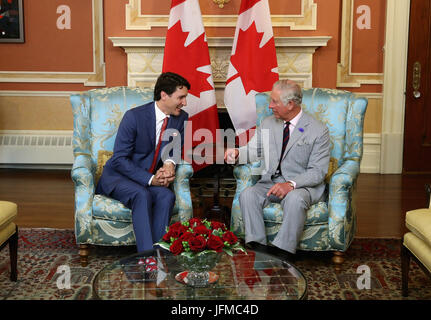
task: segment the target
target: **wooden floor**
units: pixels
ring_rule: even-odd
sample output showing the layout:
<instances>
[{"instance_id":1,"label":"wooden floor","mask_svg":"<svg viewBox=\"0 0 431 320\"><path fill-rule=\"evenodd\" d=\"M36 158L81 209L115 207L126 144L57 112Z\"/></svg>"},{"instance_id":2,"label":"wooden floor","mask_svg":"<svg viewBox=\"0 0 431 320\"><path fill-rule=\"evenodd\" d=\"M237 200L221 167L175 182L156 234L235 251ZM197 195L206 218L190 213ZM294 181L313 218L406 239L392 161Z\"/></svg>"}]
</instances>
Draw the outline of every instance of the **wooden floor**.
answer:
<instances>
[{"instance_id":1,"label":"wooden floor","mask_svg":"<svg viewBox=\"0 0 431 320\"><path fill-rule=\"evenodd\" d=\"M386 238L400 238L406 231L404 222L406 210L428 207L427 198L424 188L424 183L431 183L431 175L394 175L360 174L357 183L356 203L357 213L357 237ZM21 227L74 228L74 187L70 175L70 171L64 171L0 169L0 200L12 201L18 204L18 213L17 224Z\"/></svg>"}]
</instances>

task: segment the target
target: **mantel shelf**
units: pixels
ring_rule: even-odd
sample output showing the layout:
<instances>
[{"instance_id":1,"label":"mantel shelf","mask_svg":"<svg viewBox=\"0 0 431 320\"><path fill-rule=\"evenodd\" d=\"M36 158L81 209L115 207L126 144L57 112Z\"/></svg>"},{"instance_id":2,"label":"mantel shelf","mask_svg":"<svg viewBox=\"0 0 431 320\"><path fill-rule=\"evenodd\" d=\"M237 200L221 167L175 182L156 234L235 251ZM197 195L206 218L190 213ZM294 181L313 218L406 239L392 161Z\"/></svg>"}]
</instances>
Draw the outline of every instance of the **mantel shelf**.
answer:
<instances>
[{"instance_id":1,"label":"mantel shelf","mask_svg":"<svg viewBox=\"0 0 431 320\"><path fill-rule=\"evenodd\" d=\"M114 47L121 47L125 49L130 48L160 48L165 46L165 37L108 37L113 43ZM314 36L310 37L274 37L276 47L312 47L316 49L319 47L326 46L329 41L332 37L330 36ZM233 41L233 37L212 37L207 39L209 47L232 47Z\"/></svg>"}]
</instances>

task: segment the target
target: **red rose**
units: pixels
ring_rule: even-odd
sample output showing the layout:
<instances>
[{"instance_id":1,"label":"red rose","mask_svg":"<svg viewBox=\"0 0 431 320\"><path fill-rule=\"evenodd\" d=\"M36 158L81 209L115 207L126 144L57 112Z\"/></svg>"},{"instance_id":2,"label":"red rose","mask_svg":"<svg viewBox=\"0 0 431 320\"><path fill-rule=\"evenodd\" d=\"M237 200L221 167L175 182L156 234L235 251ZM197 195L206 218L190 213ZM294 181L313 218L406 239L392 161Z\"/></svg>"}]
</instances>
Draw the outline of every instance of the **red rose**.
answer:
<instances>
[{"instance_id":1,"label":"red rose","mask_svg":"<svg viewBox=\"0 0 431 320\"><path fill-rule=\"evenodd\" d=\"M184 250L181 240L178 239L174 241L170 247L170 251L175 255L177 255L183 252Z\"/></svg>"},{"instance_id":2,"label":"red rose","mask_svg":"<svg viewBox=\"0 0 431 320\"><path fill-rule=\"evenodd\" d=\"M170 237L171 239L172 232L168 232L163 236L162 240L166 242L170 242Z\"/></svg>"},{"instance_id":3,"label":"red rose","mask_svg":"<svg viewBox=\"0 0 431 320\"><path fill-rule=\"evenodd\" d=\"M199 235L192 237L188 240L189 246L192 251L197 252L204 250L204 249L206 246L206 241L204 237Z\"/></svg>"},{"instance_id":4,"label":"red rose","mask_svg":"<svg viewBox=\"0 0 431 320\"><path fill-rule=\"evenodd\" d=\"M227 232L223 234L222 239L224 242L228 242L231 245L235 244L238 240L237 236L232 232L231 231L227 231Z\"/></svg>"},{"instance_id":5,"label":"red rose","mask_svg":"<svg viewBox=\"0 0 431 320\"><path fill-rule=\"evenodd\" d=\"M171 231L175 233L177 236L175 237L177 237L183 233L187 231L187 227L181 224L181 222L176 222L169 227L169 231L171 232Z\"/></svg>"},{"instance_id":6,"label":"red rose","mask_svg":"<svg viewBox=\"0 0 431 320\"><path fill-rule=\"evenodd\" d=\"M189 226L193 228L197 226L199 226L203 224L201 220L198 218L191 218L189 221Z\"/></svg>"},{"instance_id":7,"label":"red rose","mask_svg":"<svg viewBox=\"0 0 431 320\"><path fill-rule=\"evenodd\" d=\"M179 238L181 241L188 241L190 238L194 236L193 233L189 232L186 232L182 234Z\"/></svg>"},{"instance_id":8,"label":"red rose","mask_svg":"<svg viewBox=\"0 0 431 320\"><path fill-rule=\"evenodd\" d=\"M205 235L209 236L212 232L211 230L206 227L206 226L202 224L194 228L193 231L196 234L201 235Z\"/></svg>"},{"instance_id":9,"label":"red rose","mask_svg":"<svg viewBox=\"0 0 431 320\"><path fill-rule=\"evenodd\" d=\"M181 222L177 222L175 223L170 226L169 225L169 230L172 231L180 228L184 225L181 224Z\"/></svg>"},{"instance_id":10,"label":"red rose","mask_svg":"<svg viewBox=\"0 0 431 320\"><path fill-rule=\"evenodd\" d=\"M181 232L179 229L173 230L169 229L169 231L163 236L163 240L167 242L170 242L172 237L173 238L175 239L179 238L182 233Z\"/></svg>"},{"instance_id":11,"label":"red rose","mask_svg":"<svg viewBox=\"0 0 431 320\"><path fill-rule=\"evenodd\" d=\"M211 227L215 230L220 228L224 231L228 230L227 229L224 223L223 223L216 221L211 221Z\"/></svg>"},{"instance_id":12,"label":"red rose","mask_svg":"<svg viewBox=\"0 0 431 320\"><path fill-rule=\"evenodd\" d=\"M223 240L219 237L214 235L210 235L208 241L208 248L217 252L221 252L224 246L224 244Z\"/></svg>"}]
</instances>

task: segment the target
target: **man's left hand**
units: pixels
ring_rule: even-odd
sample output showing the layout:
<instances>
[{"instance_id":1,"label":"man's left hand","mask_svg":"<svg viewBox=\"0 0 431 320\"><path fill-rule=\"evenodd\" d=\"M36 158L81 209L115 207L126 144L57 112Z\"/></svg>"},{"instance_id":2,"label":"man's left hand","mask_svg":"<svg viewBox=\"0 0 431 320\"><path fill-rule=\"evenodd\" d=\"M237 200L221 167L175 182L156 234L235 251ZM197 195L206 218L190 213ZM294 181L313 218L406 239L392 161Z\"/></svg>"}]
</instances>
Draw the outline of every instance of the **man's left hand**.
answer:
<instances>
[{"instance_id":1,"label":"man's left hand","mask_svg":"<svg viewBox=\"0 0 431 320\"><path fill-rule=\"evenodd\" d=\"M284 183L277 183L268 190L267 196L271 195L272 194L282 199L291 191L293 190L293 186L288 182Z\"/></svg>"},{"instance_id":2,"label":"man's left hand","mask_svg":"<svg viewBox=\"0 0 431 320\"><path fill-rule=\"evenodd\" d=\"M165 162L162 167L158 170L156 174L156 178L161 180L162 182L162 186L168 187L171 182L174 181L175 177L175 165L171 162Z\"/></svg>"}]
</instances>

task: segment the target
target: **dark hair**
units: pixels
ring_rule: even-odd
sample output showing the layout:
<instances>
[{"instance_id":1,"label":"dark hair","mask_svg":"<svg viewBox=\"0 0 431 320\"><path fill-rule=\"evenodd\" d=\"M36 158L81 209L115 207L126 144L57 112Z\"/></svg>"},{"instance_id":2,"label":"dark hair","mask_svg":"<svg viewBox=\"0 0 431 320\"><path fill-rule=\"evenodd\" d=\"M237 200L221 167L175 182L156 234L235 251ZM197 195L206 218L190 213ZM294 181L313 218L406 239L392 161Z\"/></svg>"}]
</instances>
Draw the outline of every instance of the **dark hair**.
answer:
<instances>
[{"instance_id":1,"label":"dark hair","mask_svg":"<svg viewBox=\"0 0 431 320\"><path fill-rule=\"evenodd\" d=\"M161 74L158 78L155 85L154 92L154 100L157 101L161 99L161 91L163 91L167 94L170 95L175 92L178 88L182 88L184 85L189 90L191 86L187 80L181 76L175 73L170 72L166 72Z\"/></svg>"}]
</instances>

